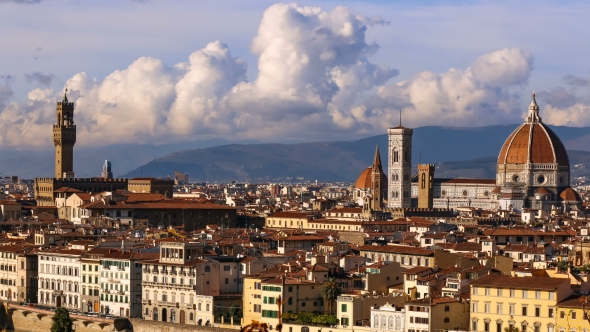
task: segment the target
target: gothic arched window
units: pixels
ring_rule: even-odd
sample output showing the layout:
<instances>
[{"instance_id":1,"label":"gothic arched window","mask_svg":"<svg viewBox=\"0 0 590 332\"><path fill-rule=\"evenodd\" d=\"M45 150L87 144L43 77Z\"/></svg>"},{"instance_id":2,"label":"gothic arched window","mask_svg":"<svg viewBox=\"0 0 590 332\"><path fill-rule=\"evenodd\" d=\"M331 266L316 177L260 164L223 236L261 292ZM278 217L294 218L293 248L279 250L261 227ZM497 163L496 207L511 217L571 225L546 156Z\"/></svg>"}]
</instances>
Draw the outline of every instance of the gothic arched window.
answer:
<instances>
[{"instance_id":1,"label":"gothic arched window","mask_svg":"<svg viewBox=\"0 0 590 332\"><path fill-rule=\"evenodd\" d=\"M394 148L393 153L393 162L399 162L399 153L397 149L398 148Z\"/></svg>"}]
</instances>

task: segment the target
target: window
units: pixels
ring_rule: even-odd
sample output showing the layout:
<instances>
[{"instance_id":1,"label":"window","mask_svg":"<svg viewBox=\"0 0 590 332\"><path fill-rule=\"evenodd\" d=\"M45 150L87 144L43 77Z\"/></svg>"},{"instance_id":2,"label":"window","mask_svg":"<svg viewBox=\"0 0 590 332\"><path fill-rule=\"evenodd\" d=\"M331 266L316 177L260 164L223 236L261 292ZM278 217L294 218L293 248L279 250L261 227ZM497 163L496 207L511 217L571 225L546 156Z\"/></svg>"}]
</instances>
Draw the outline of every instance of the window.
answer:
<instances>
[{"instance_id":1,"label":"window","mask_svg":"<svg viewBox=\"0 0 590 332\"><path fill-rule=\"evenodd\" d=\"M550 318L554 317L554 310L553 308L549 308L548 311L548 317L552 317Z\"/></svg>"},{"instance_id":2,"label":"window","mask_svg":"<svg viewBox=\"0 0 590 332\"><path fill-rule=\"evenodd\" d=\"M490 288L485 288L485 296L490 296Z\"/></svg>"},{"instance_id":3,"label":"window","mask_svg":"<svg viewBox=\"0 0 590 332\"><path fill-rule=\"evenodd\" d=\"M560 318L563 319L565 318L565 312L564 311L560 311Z\"/></svg>"},{"instance_id":4,"label":"window","mask_svg":"<svg viewBox=\"0 0 590 332\"><path fill-rule=\"evenodd\" d=\"M527 306L523 306L522 309L522 316L527 316Z\"/></svg>"},{"instance_id":5,"label":"window","mask_svg":"<svg viewBox=\"0 0 590 332\"><path fill-rule=\"evenodd\" d=\"M450 311L450 307L447 305L446 305L444 310L445 312L449 312Z\"/></svg>"},{"instance_id":6,"label":"window","mask_svg":"<svg viewBox=\"0 0 590 332\"><path fill-rule=\"evenodd\" d=\"M449 323L450 320L449 317L445 317L444 319L444 323Z\"/></svg>"},{"instance_id":7,"label":"window","mask_svg":"<svg viewBox=\"0 0 590 332\"><path fill-rule=\"evenodd\" d=\"M527 298L528 296L527 290L523 290L522 293L522 298Z\"/></svg>"},{"instance_id":8,"label":"window","mask_svg":"<svg viewBox=\"0 0 590 332\"><path fill-rule=\"evenodd\" d=\"M472 324L472 329L473 331L477 331L478 325L477 326L477 321L473 321Z\"/></svg>"},{"instance_id":9,"label":"window","mask_svg":"<svg viewBox=\"0 0 590 332\"><path fill-rule=\"evenodd\" d=\"M503 307L502 303L498 303L497 306L497 314L502 314L502 307Z\"/></svg>"},{"instance_id":10,"label":"window","mask_svg":"<svg viewBox=\"0 0 590 332\"><path fill-rule=\"evenodd\" d=\"M541 299L541 291L536 291L535 294L535 298L537 299Z\"/></svg>"},{"instance_id":11,"label":"window","mask_svg":"<svg viewBox=\"0 0 590 332\"><path fill-rule=\"evenodd\" d=\"M478 295L477 292L477 287L473 287L473 295Z\"/></svg>"},{"instance_id":12,"label":"window","mask_svg":"<svg viewBox=\"0 0 590 332\"><path fill-rule=\"evenodd\" d=\"M512 289L510 291L510 297L513 297L511 298L515 297L515 291L516 290Z\"/></svg>"},{"instance_id":13,"label":"window","mask_svg":"<svg viewBox=\"0 0 590 332\"><path fill-rule=\"evenodd\" d=\"M224 271L230 271L230 266L228 265L224 265Z\"/></svg>"},{"instance_id":14,"label":"window","mask_svg":"<svg viewBox=\"0 0 590 332\"><path fill-rule=\"evenodd\" d=\"M490 313L490 303L488 302L489 303L485 303L484 306L484 312L486 313Z\"/></svg>"},{"instance_id":15,"label":"window","mask_svg":"<svg viewBox=\"0 0 590 332\"><path fill-rule=\"evenodd\" d=\"M347 313L347 304L342 304L341 307L341 312L345 313L346 311Z\"/></svg>"},{"instance_id":16,"label":"window","mask_svg":"<svg viewBox=\"0 0 590 332\"><path fill-rule=\"evenodd\" d=\"M553 292L549 292L549 300L554 300L554 296L555 296Z\"/></svg>"},{"instance_id":17,"label":"window","mask_svg":"<svg viewBox=\"0 0 590 332\"><path fill-rule=\"evenodd\" d=\"M540 313L541 309L540 307L536 307L535 310L535 317L539 317L541 316Z\"/></svg>"},{"instance_id":18,"label":"window","mask_svg":"<svg viewBox=\"0 0 590 332\"><path fill-rule=\"evenodd\" d=\"M484 322L484 330L485 332L489 332L490 330L489 331L490 323L488 322Z\"/></svg>"},{"instance_id":19,"label":"window","mask_svg":"<svg viewBox=\"0 0 590 332\"><path fill-rule=\"evenodd\" d=\"M479 303L475 302L473 304L473 310L471 310L475 313L479 312L478 311L478 304Z\"/></svg>"},{"instance_id":20,"label":"window","mask_svg":"<svg viewBox=\"0 0 590 332\"><path fill-rule=\"evenodd\" d=\"M572 311L571 314L571 319L574 320L576 319L577 313L574 311Z\"/></svg>"},{"instance_id":21,"label":"window","mask_svg":"<svg viewBox=\"0 0 590 332\"><path fill-rule=\"evenodd\" d=\"M502 289L497 289L497 296L500 297L502 296Z\"/></svg>"},{"instance_id":22,"label":"window","mask_svg":"<svg viewBox=\"0 0 590 332\"><path fill-rule=\"evenodd\" d=\"M511 315L515 315L515 306L514 304L510 304L509 307L509 314Z\"/></svg>"}]
</instances>

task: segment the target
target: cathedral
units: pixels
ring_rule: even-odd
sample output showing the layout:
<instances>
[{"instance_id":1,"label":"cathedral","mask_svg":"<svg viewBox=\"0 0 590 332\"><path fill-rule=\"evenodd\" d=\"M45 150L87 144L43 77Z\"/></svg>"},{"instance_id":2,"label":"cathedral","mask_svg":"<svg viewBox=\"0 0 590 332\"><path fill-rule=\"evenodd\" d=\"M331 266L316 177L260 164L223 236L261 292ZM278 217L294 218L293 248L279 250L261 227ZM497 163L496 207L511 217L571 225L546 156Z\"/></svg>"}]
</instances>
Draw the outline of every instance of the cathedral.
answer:
<instances>
[{"instance_id":1,"label":"cathedral","mask_svg":"<svg viewBox=\"0 0 590 332\"><path fill-rule=\"evenodd\" d=\"M417 165L418 174L412 174L412 140L413 130L400 125L388 129L389 142L387 176L383 172L377 150L373 165L365 170L357 180L354 190L354 199L365 209L376 211L413 208L436 209L454 209L468 207L494 211L505 210L519 213L524 209L564 212L581 209L581 200L577 192L570 187L570 166L567 151L558 136L547 126L543 123L539 113L539 107L533 94L526 119L506 140L499 153L495 179L456 178L452 179L435 178L435 165ZM387 190L383 192L383 182L387 182Z\"/></svg>"}]
</instances>

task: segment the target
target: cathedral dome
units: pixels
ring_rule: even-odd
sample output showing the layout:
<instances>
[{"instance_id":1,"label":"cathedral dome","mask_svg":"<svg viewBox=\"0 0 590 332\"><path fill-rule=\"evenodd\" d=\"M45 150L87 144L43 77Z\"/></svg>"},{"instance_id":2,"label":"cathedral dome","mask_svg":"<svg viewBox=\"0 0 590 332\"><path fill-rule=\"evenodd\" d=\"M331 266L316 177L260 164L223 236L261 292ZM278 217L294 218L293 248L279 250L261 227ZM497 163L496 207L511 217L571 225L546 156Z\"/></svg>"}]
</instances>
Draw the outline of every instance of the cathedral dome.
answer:
<instances>
[{"instance_id":1,"label":"cathedral dome","mask_svg":"<svg viewBox=\"0 0 590 332\"><path fill-rule=\"evenodd\" d=\"M360 189L370 189L371 187L371 183L372 167L367 167L359 176L355 184L355 188Z\"/></svg>"},{"instance_id":2,"label":"cathedral dome","mask_svg":"<svg viewBox=\"0 0 590 332\"><path fill-rule=\"evenodd\" d=\"M498 164L502 165L507 164L524 164L528 163L549 164L557 164L561 166L569 166L569 161L566 149L561 141L555 133L548 127L542 123L541 118L538 113L539 108L535 100L535 94L529 108L529 115L526 122L517 128L508 138L505 142L500 152L498 160Z\"/></svg>"}]
</instances>

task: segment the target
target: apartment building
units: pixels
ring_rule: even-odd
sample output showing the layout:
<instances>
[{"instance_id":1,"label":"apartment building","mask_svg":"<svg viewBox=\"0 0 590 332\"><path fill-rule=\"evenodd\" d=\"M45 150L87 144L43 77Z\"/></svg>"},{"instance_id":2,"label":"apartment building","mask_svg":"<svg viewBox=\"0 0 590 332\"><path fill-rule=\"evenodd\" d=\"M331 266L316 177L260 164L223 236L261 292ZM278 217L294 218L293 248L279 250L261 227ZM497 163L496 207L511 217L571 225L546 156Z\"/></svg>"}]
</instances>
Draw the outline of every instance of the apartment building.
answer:
<instances>
[{"instance_id":1,"label":"apartment building","mask_svg":"<svg viewBox=\"0 0 590 332\"><path fill-rule=\"evenodd\" d=\"M158 255L150 253L142 253L127 251L114 251L104 255L100 260L100 295L101 313L122 317L140 316L142 308L142 264L144 260L148 260Z\"/></svg>"},{"instance_id":2,"label":"apartment building","mask_svg":"<svg viewBox=\"0 0 590 332\"><path fill-rule=\"evenodd\" d=\"M36 301L37 269L37 258L34 252L34 247L26 247L19 245L7 245L5 246L0 246L0 299L7 301L29 302Z\"/></svg>"},{"instance_id":3,"label":"apartment building","mask_svg":"<svg viewBox=\"0 0 590 332\"><path fill-rule=\"evenodd\" d=\"M210 319L212 322L213 302L213 295L219 295L219 264L206 260L201 259L203 252L202 244L178 240L161 241L159 257L144 262L142 286L143 290L142 311L144 320L163 321L184 324L190 324L194 325L198 323L205 325Z\"/></svg>"},{"instance_id":4,"label":"apartment building","mask_svg":"<svg viewBox=\"0 0 590 332\"><path fill-rule=\"evenodd\" d=\"M469 328L469 306L468 302L449 297L430 297L406 302L404 305L405 309L405 327L407 332L428 332L432 331L465 330Z\"/></svg>"},{"instance_id":5,"label":"apartment building","mask_svg":"<svg viewBox=\"0 0 590 332\"><path fill-rule=\"evenodd\" d=\"M559 302L556 311L556 331L579 332L586 332L590 331L589 310L590 309L586 301L587 295L581 295L577 294L569 297L563 301Z\"/></svg>"},{"instance_id":6,"label":"apartment building","mask_svg":"<svg viewBox=\"0 0 590 332\"><path fill-rule=\"evenodd\" d=\"M402 306L397 306L387 303L381 306L377 305L374 305L371 310L371 331L376 332L405 332L405 308ZM347 327L349 325L342 322L343 327Z\"/></svg>"},{"instance_id":7,"label":"apartment building","mask_svg":"<svg viewBox=\"0 0 590 332\"><path fill-rule=\"evenodd\" d=\"M82 301L81 306L83 312L100 312L100 282L101 280L100 275L101 269L100 258L112 251L109 249L100 249L96 248L87 252L81 257L80 265L81 263L81 290L82 288L81 297Z\"/></svg>"},{"instance_id":8,"label":"apartment building","mask_svg":"<svg viewBox=\"0 0 590 332\"><path fill-rule=\"evenodd\" d=\"M398 262L401 266L405 267L424 266L429 267L434 266L434 250L404 246L390 245L383 246L365 245L357 247L361 256L369 258L374 262L381 261Z\"/></svg>"},{"instance_id":9,"label":"apartment building","mask_svg":"<svg viewBox=\"0 0 590 332\"><path fill-rule=\"evenodd\" d=\"M64 307L73 310L79 310L81 302L80 299L80 259L84 252L83 250L63 249L58 248L47 250L37 252L39 267L38 276L39 280L38 295L38 303L52 307Z\"/></svg>"},{"instance_id":10,"label":"apartment building","mask_svg":"<svg viewBox=\"0 0 590 332\"><path fill-rule=\"evenodd\" d=\"M508 327L515 327L522 331L547 332L555 332L557 307L559 302L564 300L571 295L570 280L566 278L528 277L517 277L494 275L487 275L473 281L470 285L471 293L471 331L502 331Z\"/></svg>"}]
</instances>

